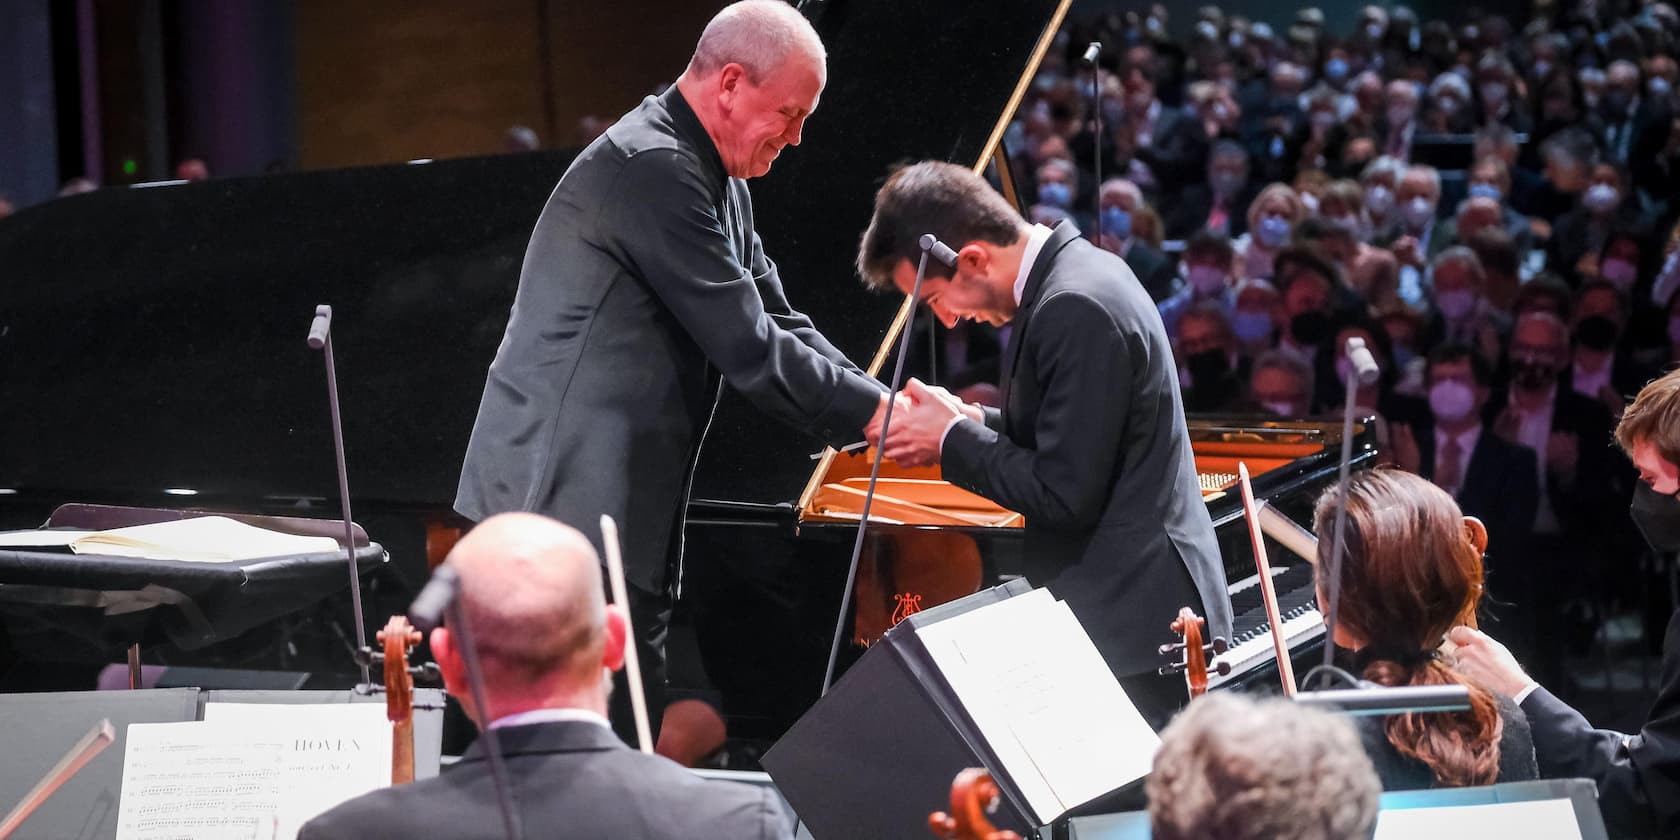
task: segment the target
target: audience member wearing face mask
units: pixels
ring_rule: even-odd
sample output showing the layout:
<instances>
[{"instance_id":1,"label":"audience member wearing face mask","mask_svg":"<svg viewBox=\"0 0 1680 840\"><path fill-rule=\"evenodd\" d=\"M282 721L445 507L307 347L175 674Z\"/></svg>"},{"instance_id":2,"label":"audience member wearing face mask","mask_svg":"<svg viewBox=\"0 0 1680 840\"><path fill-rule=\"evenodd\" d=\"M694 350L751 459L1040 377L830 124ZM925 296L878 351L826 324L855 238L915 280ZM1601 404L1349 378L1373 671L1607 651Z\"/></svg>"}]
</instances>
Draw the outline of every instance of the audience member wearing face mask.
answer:
<instances>
[{"instance_id":1,"label":"audience member wearing face mask","mask_svg":"<svg viewBox=\"0 0 1680 840\"><path fill-rule=\"evenodd\" d=\"M1248 394L1251 409L1281 419L1300 419L1310 416L1313 402L1313 376L1311 368L1298 357L1280 350L1272 350L1263 353L1254 360L1250 376Z\"/></svg>"},{"instance_id":2,"label":"audience member wearing face mask","mask_svg":"<svg viewBox=\"0 0 1680 840\"><path fill-rule=\"evenodd\" d=\"M1281 296L1271 281L1252 279L1236 281L1235 307L1231 315L1232 329L1237 338L1245 356L1252 358L1274 346L1277 330L1277 315Z\"/></svg>"},{"instance_id":3,"label":"audience member wearing face mask","mask_svg":"<svg viewBox=\"0 0 1680 840\"><path fill-rule=\"evenodd\" d=\"M1489 432L1483 413L1492 393L1492 370L1483 356L1463 344L1446 344L1436 348L1426 360L1427 410L1410 428L1396 430L1396 438L1406 438L1415 448L1415 463L1399 465L1419 474L1452 495L1467 515L1478 517L1488 529L1490 552L1490 583L1497 600L1509 598L1504 589L1515 585L1506 579L1523 574L1518 547L1524 543L1535 516L1539 492L1535 455L1531 450Z\"/></svg>"},{"instance_id":4,"label":"audience member wearing face mask","mask_svg":"<svg viewBox=\"0 0 1680 840\"><path fill-rule=\"evenodd\" d=\"M1556 220L1548 247L1548 265L1568 276L1579 278L1596 276L1598 272L1598 257L1613 234L1633 233L1643 237L1651 235L1648 220L1626 193L1622 174L1616 167L1601 163L1592 167L1586 186L1579 195L1577 206Z\"/></svg>"},{"instance_id":5,"label":"audience member wearing face mask","mask_svg":"<svg viewBox=\"0 0 1680 840\"><path fill-rule=\"evenodd\" d=\"M1178 197L1176 208L1166 216L1167 236L1183 240L1199 230L1206 230L1235 238L1248 232L1250 206L1256 195L1250 184L1250 157L1246 149L1235 141L1221 140L1214 143L1209 155L1205 182L1193 183L1186 187Z\"/></svg>"},{"instance_id":6,"label":"audience member wearing face mask","mask_svg":"<svg viewBox=\"0 0 1680 840\"><path fill-rule=\"evenodd\" d=\"M1206 172L1213 144L1216 140L1234 138L1241 110L1224 86L1212 81L1197 81L1188 86L1186 107L1164 111L1156 125L1151 143L1135 148L1135 159L1147 166L1154 175L1159 193L1163 195L1174 195L1202 178Z\"/></svg>"},{"instance_id":7,"label":"audience member wearing face mask","mask_svg":"<svg viewBox=\"0 0 1680 840\"><path fill-rule=\"evenodd\" d=\"M1099 191L1100 213L1090 231L1095 234L1100 224L1100 246L1124 259L1154 300L1160 301L1173 293L1176 273L1172 260L1157 247L1146 240L1141 229L1145 220L1154 216L1154 211L1144 199L1141 190L1129 180L1116 178L1104 182Z\"/></svg>"},{"instance_id":8,"label":"audience member wearing face mask","mask_svg":"<svg viewBox=\"0 0 1680 840\"><path fill-rule=\"evenodd\" d=\"M1158 307L1169 336L1176 336L1178 320L1187 311L1206 302L1215 303L1228 317L1235 311L1236 295L1232 273L1234 250L1229 240L1218 234L1200 231L1187 241L1181 260L1183 282L1171 296L1159 302Z\"/></svg>"},{"instance_id":9,"label":"audience member wearing face mask","mask_svg":"<svg viewBox=\"0 0 1680 840\"><path fill-rule=\"evenodd\" d=\"M1480 199L1493 202L1498 211L1498 224L1513 240L1520 253L1526 253L1531 249L1535 233L1531 220L1514 209L1511 198L1512 178L1510 167L1502 158L1494 156L1479 157L1467 173L1467 199ZM1461 236L1458 241L1462 244L1468 244L1468 237Z\"/></svg>"},{"instance_id":10,"label":"audience member wearing face mask","mask_svg":"<svg viewBox=\"0 0 1680 840\"><path fill-rule=\"evenodd\" d=\"M1484 294L1486 279L1482 265L1475 252L1465 246L1452 246L1438 255L1430 266L1430 290L1433 312L1425 336L1425 345L1432 347L1449 343L1471 346L1485 359L1501 358L1511 325L1510 319L1487 304Z\"/></svg>"},{"instance_id":11,"label":"audience member wearing face mask","mask_svg":"<svg viewBox=\"0 0 1680 840\"><path fill-rule=\"evenodd\" d=\"M1186 311L1179 320L1175 344L1184 409L1187 413L1214 413L1240 411L1243 407L1249 372L1249 360L1240 353L1240 346L1232 329L1225 309L1217 301L1205 300Z\"/></svg>"},{"instance_id":12,"label":"audience member wearing face mask","mask_svg":"<svg viewBox=\"0 0 1680 840\"><path fill-rule=\"evenodd\" d=\"M1398 216L1398 204L1396 200L1396 191L1406 166L1397 159L1382 155L1365 166L1358 176L1364 192L1364 208L1369 229L1365 237L1367 241L1378 242L1379 237L1386 236L1396 223Z\"/></svg>"},{"instance_id":13,"label":"audience member wearing face mask","mask_svg":"<svg viewBox=\"0 0 1680 840\"><path fill-rule=\"evenodd\" d=\"M1629 314L1628 296L1618 286L1605 280L1595 280L1584 283L1576 295L1572 324L1573 344L1570 374L1571 385L1576 393L1599 401L1614 415L1618 416L1625 404L1623 395L1636 392L1660 372L1640 363L1628 352L1624 340Z\"/></svg>"},{"instance_id":14,"label":"audience member wearing face mask","mask_svg":"<svg viewBox=\"0 0 1680 840\"><path fill-rule=\"evenodd\" d=\"M1321 399L1340 392L1334 382L1333 353L1330 344L1338 327L1336 304L1338 288L1341 284L1337 267L1314 246L1302 244L1289 247L1279 254L1277 284L1280 294L1277 320L1279 335L1277 349L1300 359L1315 371L1314 393ZM1314 412L1325 409L1325 403L1319 400L1310 406Z\"/></svg>"},{"instance_id":15,"label":"audience member wearing face mask","mask_svg":"<svg viewBox=\"0 0 1680 840\"><path fill-rule=\"evenodd\" d=\"M1261 191L1248 209L1249 232L1233 241L1237 260L1236 268L1240 276L1246 279L1271 279L1274 271L1273 261L1281 249L1288 245L1293 228L1305 215L1305 209L1299 196L1293 188L1283 184L1272 184Z\"/></svg>"},{"instance_id":16,"label":"audience member wearing face mask","mask_svg":"<svg viewBox=\"0 0 1680 840\"><path fill-rule=\"evenodd\" d=\"M1495 434L1535 452L1540 501L1522 556L1530 573L1522 578L1533 590L1509 593L1519 608L1513 643L1525 650L1525 658L1539 672L1560 676L1564 641L1569 625L1562 610L1569 599L1590 591L1604 565L1601 551L1624 515L1630 488L1606 444L1613 424L1610 412L1598 401L1576 394L1566 379L1570 364L1569 332L1564 321L1548 313L1531 312L1517 318L1506 355L1507 386L1496 389L1487 408Z\"/></svg>"}]
</instances>

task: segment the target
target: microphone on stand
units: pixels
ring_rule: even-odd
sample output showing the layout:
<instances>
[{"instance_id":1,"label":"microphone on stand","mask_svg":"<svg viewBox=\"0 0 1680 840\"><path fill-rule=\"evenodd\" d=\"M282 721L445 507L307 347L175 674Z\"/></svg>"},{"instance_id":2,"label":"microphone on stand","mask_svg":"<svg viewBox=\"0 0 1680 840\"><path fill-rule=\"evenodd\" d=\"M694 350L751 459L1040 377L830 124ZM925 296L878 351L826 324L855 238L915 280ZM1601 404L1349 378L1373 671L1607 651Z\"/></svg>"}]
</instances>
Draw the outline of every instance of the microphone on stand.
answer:
<instances>
[{"instance_id":1,"label":"microphone on stand","mask_svg":"<svg viewBox=\"0 0 1680 840\"><path fill-rule=\"evenodd\" d=\"M410 606L409 617L415 628L427 634L446 620L464 665L470 693L481 720L481 738L485 746L506 840L521 840L522 830L513 803L511 790L501 749L490 724L484 677L468 621L459 599L461 578L454 568L446 562L437 568Z\"/></svg>"},{"instance_id":2,"label":"microphone on stand","mask_svg":"<svg viewBox=\"0 0 1680 840\"><path fill-rule=\"evenodd\" d=\"M1094 120L1092 157L1094 184L1094 204L1096 223L1096 242L1101 248L1103 229L1100 191L1102 184L1101 166L1103 135L1100 90L1101 77L1098 62L1101 50L1101 42L1093 41L1088 46L1083 55L1083 61L1090 66L1092 74L1091 97L1090 105Z\"/></svg>"},{"instance_id":3,"label":"microphone on stand","mask_svg":"<svg viewBox=\"0 0 1680 840\"><path fill-rule=\"evenodd\" d=\"M901 331L897 357L889 389L889 397L883 415L879 441L873 461L855 539L833 639L820 695L825 695L832 685L864 541L884 452L884 445L890 426L896 397L900 388L916 309L930 255L944 265L955 268L956 253L932 234L924 234L919 241L921 252L914 282L907 302L908 310Z\"/></svg>"},{"instance_id":4,"label":"microphone on stand","mask_svg":"<svg viewBox=\"0 0 1680 840\"><path fill-rule=\"evenodd\" d=\"M1346 395L1344 410L1341 457L1338 475L1336 515L1333 529L1329 568L1328 604L1324 608L1328 630L1325 642L1323 667L1328 671L1333 665L1335 647L1334 639L1339 603L1341 561L1345 550L1344 533L1346 504L1353 438L1353 417L1357 392L1360 385L1374 383L1378 378L1379 370L1363 339L1351 336L1346 343L1346 356L1351 364L1344 385Z\"/></svg>"},{"instance_id":5,"label":"microphone on stand","mask_svg":"<svg viewBox=\"0 0 1680 840\"><path fill-rule=\"evenodd\" d=\"M331 331L332 309L330 305L318 305L307 336L307 343L310 348L324 351L330 411L336 458L337 474L341 500L352 601L356 648L357 652L367 649L359 576L355 555L355 542L340 410ZM361 686L371 686L371 678L367 661L361 661Z\"/></svg>"}]
</instances>

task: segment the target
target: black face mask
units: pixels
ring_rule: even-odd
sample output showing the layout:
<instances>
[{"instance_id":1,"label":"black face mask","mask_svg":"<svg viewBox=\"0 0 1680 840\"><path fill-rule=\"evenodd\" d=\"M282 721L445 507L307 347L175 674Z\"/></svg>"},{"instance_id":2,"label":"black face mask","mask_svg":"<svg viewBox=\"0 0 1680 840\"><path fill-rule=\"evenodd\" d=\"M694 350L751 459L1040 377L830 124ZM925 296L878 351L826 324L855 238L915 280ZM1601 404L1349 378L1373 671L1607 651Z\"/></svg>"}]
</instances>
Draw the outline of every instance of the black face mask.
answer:
<instances>
[{"instance_id":1,"label":"black face mask","mask_svg":"<svg viewBox=\"0 0 1680 840\"><path fill-rule=\"evenodd\" d=\"M1528 391L1538 391L1547 389L1556 381L1558 373L1551 366L1539 363L1527 362L1518 362L1511 365L1512 381L1521 388Z\"/></svg>"},{"instance_id":2,"label":"black face mask","mask_svg":"<svg viewBox=\"0 0 1680 840\"><path fill-rule=\"evenodd\" d=\"M1290 330L1292 336L1299 345L1306 346L1318 345L1330 336L1333 325L1329 316L1317 310L1298 314L1291 319Z\"/></svg>"},{"instance_id":3,"label":"black face mask","mask_svg":"<svg viewBox=\"0 0 1680 840\"><path fill-rule=\"evenodd\" d=\"M1223 349L1216 348L1190 355L1186 361L1186 366L1190 374L1192 387L1205 388L1213 386L1225 378L1230 371L1229 358Z\"/></svg>"},{"instance_id":4,"label":"black face mask","mask_svg":"<svg viewBox=\"0 0 1680 840\"><path fill-rule=\"evenodd\" d=\"M1680 500L1674 495L1659 493L1642 481L1637 484L1630 508L1630 515L1649 545L1659 553L1672 553L1680 551Z\"/></svg>"},{"instance_id":5,"label":"black face mask","mask_svg":"<svg viewBox=\"0 0 1680 840\"><path fill-rule=\"evenodd\" d=\"M1578 343L1585 348L1595 351L1607 351L1614 347L1618 337L1618 330L1616 324L1605 316L1592 316L1581 321L1576 327L1575 336Z\"/></svg>"}]
</instances>

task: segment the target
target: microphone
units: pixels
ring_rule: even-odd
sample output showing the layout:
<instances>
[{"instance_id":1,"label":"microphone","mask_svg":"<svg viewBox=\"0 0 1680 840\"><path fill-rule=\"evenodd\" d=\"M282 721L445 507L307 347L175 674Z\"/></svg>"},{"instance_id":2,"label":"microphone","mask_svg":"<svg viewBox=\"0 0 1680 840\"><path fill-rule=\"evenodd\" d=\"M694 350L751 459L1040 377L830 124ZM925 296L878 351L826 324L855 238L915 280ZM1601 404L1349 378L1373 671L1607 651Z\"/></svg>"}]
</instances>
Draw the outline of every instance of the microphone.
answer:
<instances>
[{"instance_id":1,"label":"microphone","mask_svg":"<svg viewBox=\"0 0 1680 840\"><path fill-rule=\"evenodd\" d=\"M1346 355L1353 367L1354 377L1360 385L1367 385L1375 383L1379 375L1379 370L1373 357L1366 345L1364 339L1359 337L1349 337L1346 348Z\"/></svg>"},{"instance_id":2,"label":"microphone","mask_svg":"<svg viewBox=\"0 0 1680 840\"><path fill-rule=\"evenodd\" d=\"M318 350L322 349L330 332L332 313L332 306L323 304L318 306L308 334L307 341L309 347Z\"/></svg>"},{"instance_id":3,"label":"microphone","mask_svg":"<svg viewBox=\"0 0 1680 840\"><path fill-rule=\"evenodd\" d=\"M1095 183L1093 192L1094 212L1096 227L1095 241L1101 248L1103 231L1100 190L1102 185L1101 163L1103 135L1100 93L1101 69L1097 62L1101 51L1101 42L1093 41L1087 47L1083 55L1083 61L1091 67L1092 75L1090 106L1093 117L1093 135L1092 168Z\"/></svg>"},{"instance_id":4,"label":"microphone","mask_svg":"<svg viewBox=\"0 0 1680 840\"><path fill-rule=\"evenodd\" d=\"M318 306L307 337L307 343L312 349L324 350L330 412L345 533L345 542L351 591L356 648L358 652L367 648L359 576L355 555L355 540L347 473L336 373L331 333L331 306L323 304ZM360 662L362 686L371 686L371 679L368 663Z\"/></svg>"},{"instance_id":5,"label":"microphone","mask_svg":"<svg viewBox=\"0 0 1680 840\"><path fill-rule=\"evenodd\" d=\"M932 234L924 234L919 241L921 249L948 267L955 268L957 257L956 252Z\"/></svg>"},{"instance_id":6,"label":"microphone","mask_svg":"<svg viewBox=\"0 0 1680 840\"><path fill-rule=\"evenodd\" d=\"M425 634L443 623L445 615L458 593L459 576L453 567L446 563L437 568L409 607L408 614L414 627Z\"/></svg>"},{"instance_id":7,"label":"microphone","mask_svg":"<svg viewBox=\"0 0 1680 840\"><path fill-rule=\"evenodd\" d=\"M901 328L898 352L889 389L889 398L883 413L879 444L874 456L850 559L850 563L820 695L824 696L832 686L839 653L849 612L861 555L884 452L884 444L889 430L897 395L901 386L905 361L908 352L914 317L930 254L947 266L955 267L956 253L930 232L919 238L921 252L914 281L906 306L905 322Z\"/></svg>"},{"instance_id":8,"label":"microphone","mask_svg":"<svg viewBox=\"0 0 1680 840\"><path fill-rule=\"evenodd\" d=\"M491 730L484 678L469 624L459 599L460 581L458 572L446 562L438 567L409 608L410 621L416 628L428 633L446 618L464 666L471 696L481 719L481 738L485 745L503 827L508 840L521 840L522 830L512 800L511 790L499 742Z\"/></svg>"},{"instance_id":9,"label":"microphone","mask_svg":"<svg viewBox=\"0 0 1680 840\"><path fill-rule=\"evenodd\" d=\"M1338 475L1336 513L1330 550L1328 598L1329 602L1324 608L1327 630L1324 648L1323 666L1328 670L1333 664L1335 648L1334 639L1339 603L1341 561L1345 548L1344 535L1348 486L1353 440L1353 422L1356 394L1360 383L1368 384L1377 380L1378 368L1363 339L1358 337L1349 337L1344 351L1351 364L1344 383L1345 395L1341 455Z\"/></svg>"}]
</instances>

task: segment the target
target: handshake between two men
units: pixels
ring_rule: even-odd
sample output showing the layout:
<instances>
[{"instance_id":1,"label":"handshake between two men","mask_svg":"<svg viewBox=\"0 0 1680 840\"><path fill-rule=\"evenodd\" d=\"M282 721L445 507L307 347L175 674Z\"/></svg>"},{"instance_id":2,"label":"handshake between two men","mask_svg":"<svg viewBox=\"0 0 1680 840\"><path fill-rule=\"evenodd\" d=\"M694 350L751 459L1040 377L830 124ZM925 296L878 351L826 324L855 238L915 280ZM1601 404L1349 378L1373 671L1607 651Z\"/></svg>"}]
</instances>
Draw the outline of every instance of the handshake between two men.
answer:
<instances>
[{"instance_id":1,"label":"handshake between two men","mask_svg":"<svg viewBox=\"0 0 1680 840\"><path fill-rule=\"evenodd\" d=\"M964 418L984 423L984 411L979 405L964 402L945 388L924 383L913 377L897 395L882 394L880 407L864 431L868 444L882 448L886 457L905 467L936 466L940 460L942 443L949 427ZM884 443L881 435L889 395L894 401Z\"/></svg>"}]
</instances>

